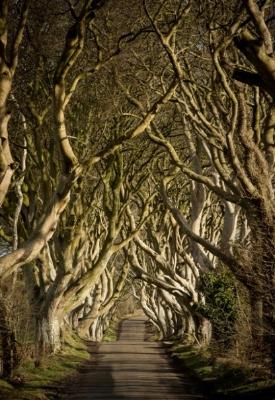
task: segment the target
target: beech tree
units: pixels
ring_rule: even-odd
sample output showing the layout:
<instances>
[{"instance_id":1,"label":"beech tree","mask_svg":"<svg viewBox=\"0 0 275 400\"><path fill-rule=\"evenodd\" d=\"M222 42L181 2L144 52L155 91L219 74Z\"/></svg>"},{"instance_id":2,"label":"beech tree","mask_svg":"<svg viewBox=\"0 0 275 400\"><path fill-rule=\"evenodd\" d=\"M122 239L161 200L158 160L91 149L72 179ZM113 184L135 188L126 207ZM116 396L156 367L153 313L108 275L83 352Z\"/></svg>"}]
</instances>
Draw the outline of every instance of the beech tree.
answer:
<instances>
[{"instance_id":1,"label":"beech tree","mask_svg":"<svg viewBox=\"0 0 275 400\"><path fill-rule=\"evenodd\" d=\"M221 180L222 185L218 185L214 179L187 166L180 158L171 141L158 132L151 134L152 140L166 147L173 161L184 174L201 183L222 199L237 204L242 208L252 232L249 241L251 248L241 249L231 257L189 230L181 217L180 225L192 239L221 259L249 289L251 295L252 315L258 319L254 325L255 347L259 347L259 335L265 343L270 354L274 354L272 347L273 314L271 300L274 288L268 284L274 281L274 256L273 252L274 236L274 225L272 218L274 211L274 195L272 185L273 174L272 169L273 163L270 122L273 114L273 106L268 95L261 99L263 108L266 112L267 117L262 116L259 107L259 97L244 85L237 83L236 79L247 84L247 80L241 76L251 76L247 62L248 72L243 73L242 64L246 62L235 49L239 48L258 73L257 77L272 86L272 77L268 71L273 62L270 32L264 18L265 9L260 10L255 1L245 1L241 4L223 8L227 14L227 29L216 28L224 16L221 11L213 10L211 3L201 4L201 12L207 12L207 19L211 14L210 23L205 26L205 33L209 32L209 43L205 42L200 44L188 54L188 46L183 58L180 53L183 46L181 34L183 21L193 17L191 9L196 7L191 1L179 8L177 17L166 32L161 26L163 15L160 9L154 16L146 6L146 12L167 57L179 82L179 91L176 96L181 112L185 117L187 130L189 125L193 131L202 138L206 154L210 155L210 161ZM191 64L194 54L201 60L205 60L205 68L212 78L208 81L201 76L202 68L196 69ZM257 124L252 124L250 107L252 102L253 112L258 114ZM266 333L260 333L258 328L262 319ZM270 90L265 90L265 84L260 85L260 89L270 94ZM253 86L253 81L248 83Z\"/></svg>"},{"instance_id":2,"label":"beech tree","mask_svg":"<svg viewBox=\"0 0 275 400\"><path fill-rule=\"evenodd\" d=\"M2 1L0 8L0 202L1 238L4 247L0 257L0 271L3 299L8 288L14 288L19 281L24 287L36 317L36 360L38 364L45 355L60 349L62 330L74 328L82 337L101 340L124 290L133 290L145 313L159 331L161 338L175 337L202 345L211 344L211 321L207 320L199 308L206 300L200 285L203 276L227 268L250 295L252 340L254 348L274 361L273 327L274 323L274 187L274 58L272 32L273 23L271 2L251 0L213 3L212 1L178 0L128 2L96 0L54 2ZM0 302L3 347L13 334L6 317L5 301ZM11 374L11 346L7 346L7 374Z\"/></svg>"}]
</instances>

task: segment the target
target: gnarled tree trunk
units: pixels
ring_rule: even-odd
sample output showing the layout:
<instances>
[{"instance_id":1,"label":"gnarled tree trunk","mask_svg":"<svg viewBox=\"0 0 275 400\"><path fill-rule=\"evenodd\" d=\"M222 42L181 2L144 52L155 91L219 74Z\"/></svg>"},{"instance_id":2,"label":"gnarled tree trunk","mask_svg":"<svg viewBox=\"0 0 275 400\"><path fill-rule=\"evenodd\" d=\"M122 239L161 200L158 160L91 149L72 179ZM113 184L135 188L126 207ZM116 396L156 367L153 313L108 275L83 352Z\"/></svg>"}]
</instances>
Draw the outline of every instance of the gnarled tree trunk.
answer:
<instances>
[{"instance_id":1,"label":"gnarled tree trunk","mask_svg":"<svg viewBox=\"0 0 275 400\"><path fill-rule=\"evenodd\" d=\"M57 352L61 348L62 328L62 319L53 307L50 307L43 310L37 315L36 320L36 365L39 366L45 356L45 355Z\"/></svg>"}]
</instances>

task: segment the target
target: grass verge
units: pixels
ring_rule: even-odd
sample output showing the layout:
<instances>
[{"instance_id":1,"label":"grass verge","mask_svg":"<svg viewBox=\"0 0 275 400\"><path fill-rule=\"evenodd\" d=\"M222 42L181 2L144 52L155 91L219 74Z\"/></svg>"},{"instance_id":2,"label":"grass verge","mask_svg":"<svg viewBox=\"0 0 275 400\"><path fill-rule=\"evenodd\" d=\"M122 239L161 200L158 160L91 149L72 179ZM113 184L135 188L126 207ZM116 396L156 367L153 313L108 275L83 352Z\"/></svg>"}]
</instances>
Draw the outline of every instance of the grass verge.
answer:
<instances>
[{"instance_id":1,"label":"grass verge","mask_svg":"<svg viewBox=\"0 0 275 400\"><path fill-rule=\"evenodd\" d=\"M190 346L177 343L166 345L169 352L178 365L184 367L194 377L200 381L210 399L220 400L224 399L233 400L243 399L244 400L275 400L275 380L257 376L253 367L239 363L226 359L218 359L214 360L210 353L206 350L204 350Z\"/></svg>"},{"instance_id":2,"label":"grass verge","mask_svg":"<svg viewBox=\"0 0 275 400\"><path fill-rule=\"evenodd\" d=\"M118 329L119 321L116 321L112 320L108 328L104 334L102 341L105 342L112 342L117 341L118 337Z\"/></svg>"},{"instance_id":3,"label":"grass verge","mask_svg":"<svg viewBox=\"0 0 275 400\"><path fill-rule=\"evenodd\" d=\"M59 382L63 381L66 378L74 375L79 365L90 359L90 353L88 353L86 344L77 335L66 333L64 340L64 345L61 351L54 355L50 356L43 361L43 365L40 367L35 367L33 360L26 361L16 370L14 375L19 377L23 380L23 384L19 386L15 386L5 381L0 379L0 399L11 400L50 400L58 398L58 394L61 389Z\"/></svg>"}]
</instances>

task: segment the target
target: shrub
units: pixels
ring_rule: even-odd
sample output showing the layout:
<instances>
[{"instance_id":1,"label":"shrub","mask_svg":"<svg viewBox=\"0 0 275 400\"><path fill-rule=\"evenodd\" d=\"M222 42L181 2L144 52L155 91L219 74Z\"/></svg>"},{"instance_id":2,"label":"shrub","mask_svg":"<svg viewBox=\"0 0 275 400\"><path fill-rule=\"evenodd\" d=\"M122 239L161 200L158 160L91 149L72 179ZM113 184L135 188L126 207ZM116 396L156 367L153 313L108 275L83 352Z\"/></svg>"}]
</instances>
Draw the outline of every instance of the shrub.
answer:
<instances>
[{"instance_id":1,"label":"shrub","mask_svg":"<svg viewBox=\"0 0 275 400\"><path fill-rule=\"evenodd\" d=\"M238 312L237 307L237 296L234 278L226 270L221 272L210 272L204 275L201 282L201 289L205 298L205 304L201 303L199 305L199 310L205 317L211 321L213 332L213 338L226 344L230 341L230 339L235 333L235 324Z\"/></svg>"}]
</instances>

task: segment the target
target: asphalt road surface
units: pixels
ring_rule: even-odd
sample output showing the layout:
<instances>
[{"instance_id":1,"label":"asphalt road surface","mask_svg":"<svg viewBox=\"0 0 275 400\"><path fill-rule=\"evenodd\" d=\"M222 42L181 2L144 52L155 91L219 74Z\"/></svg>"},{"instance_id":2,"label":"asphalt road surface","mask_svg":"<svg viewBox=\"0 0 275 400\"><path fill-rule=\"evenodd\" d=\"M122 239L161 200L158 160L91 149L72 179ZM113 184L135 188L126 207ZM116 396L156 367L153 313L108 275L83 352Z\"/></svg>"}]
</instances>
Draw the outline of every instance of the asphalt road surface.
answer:
<instances>
[{"instance_id":1,"label":"asphalt road surface","mask_svg":"<svg viewBox=\"0 0 275 400\"><path fill-rule=\"evenodd\" d=\"M92 358L81 370L78 376L66 386L63 400L112 400L151 399L162 400L166 399L173 400L186 400L205 399L193 381L184 372L176 370L160 342L153 342L145 341L146 329L146 319L142 317L135 317L122 322L118 342L102 343L90 346Z\"/></svg>"}]
</instances>

